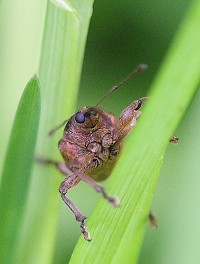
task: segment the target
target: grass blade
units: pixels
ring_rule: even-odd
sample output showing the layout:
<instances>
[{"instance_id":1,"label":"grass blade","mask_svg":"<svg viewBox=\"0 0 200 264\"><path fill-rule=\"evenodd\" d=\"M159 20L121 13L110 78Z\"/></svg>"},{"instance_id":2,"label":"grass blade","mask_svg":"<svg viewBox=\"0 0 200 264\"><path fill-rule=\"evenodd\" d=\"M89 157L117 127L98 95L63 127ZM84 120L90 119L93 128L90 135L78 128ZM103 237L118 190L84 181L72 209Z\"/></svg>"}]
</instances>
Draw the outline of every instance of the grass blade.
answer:
<instances>
[{"instance_id":1,"label":"grass blade","mask_svg":"<svg viewBox=\"0 0 200 264\"><path fill-rule=\"evenodd\" d=\"M101 200L98 204L88 223L88 227L93 237L93 241L89 245L82 237L79 241L71 259L70 263L122 263L136 263L142 241L146 223L158 177L163 155L168 143L169 138L173 135L175 129L179 123L198 87L200 72L200 22L199 18L200 8L200 1L195 1L194 5L184 21L181 28L178 33L159 74L153 86L150 96L151 98L144 108L143 115L134 131L127 140L124 152L116 167L110 180L107 188L110 194L117 194L121 200L121 208L117 210L112 209L105 201Z\"/></svg>"},{"instance_id":2,"label":"grass blade","mask_svg":"<svg viewBox=\"0 0 200 264\"><path fill-rule=\"evenodd\" d=\"M59 153L57 145L62 129L51 138L48 137L48 132L58 124L67 119L72 113L76 102L76 98L78 90L84 50L88 28L92 10L92 0L82 1L75 0L73 1L56 1L48 1L46 18L39 69L39 75L42 89L41 94L42 101L41 118L37 151L37 155L54 159L56 159ZM55 169L44 167L40 165L35 168L29 206L28 208L21 246L22 249L19 255L19 260L28 263L47 263L51 262L54 254L54 247L59 207L61 201L58 188L62 178L56 177Z\"/></svg>"},{"instance_id":3,"label":"grass blade","mask_svg":"<svg viewBox=\"0 0 200 264\"><path fill-rule=\"evenodd\" d=\"M37 77L33 77L29 82L26 87L20 101L15 118L11 133L2 175L2 180L0 188L0 235L1 239L0 246L0 263L15 263L17 246L19 239L18 235L22 224L23 218L24 208L26 204L28 191L29 190L30 176L32 166L37 134L39 124L40 104L39 83Z\"/></svg>"}]
</instances>

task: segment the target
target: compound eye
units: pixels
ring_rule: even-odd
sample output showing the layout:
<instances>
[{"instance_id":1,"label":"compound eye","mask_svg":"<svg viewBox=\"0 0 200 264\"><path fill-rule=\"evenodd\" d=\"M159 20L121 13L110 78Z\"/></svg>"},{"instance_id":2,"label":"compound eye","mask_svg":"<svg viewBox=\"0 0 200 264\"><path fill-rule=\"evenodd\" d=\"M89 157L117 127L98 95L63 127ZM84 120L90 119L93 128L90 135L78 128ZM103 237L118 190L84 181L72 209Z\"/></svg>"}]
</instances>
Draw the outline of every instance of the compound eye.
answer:
<instances>
[{"instance_id":1,"label":"compound eye","mask_svg":"<svg viewBox=\"0 0 200 264\"><path fill-rule=\"evenodd\" d=\"M84 123L85 121L85 117L83 113L82 112L78 112L77 114L76 112L75 119L77 123Z\"/></svg>"}]
</instances>

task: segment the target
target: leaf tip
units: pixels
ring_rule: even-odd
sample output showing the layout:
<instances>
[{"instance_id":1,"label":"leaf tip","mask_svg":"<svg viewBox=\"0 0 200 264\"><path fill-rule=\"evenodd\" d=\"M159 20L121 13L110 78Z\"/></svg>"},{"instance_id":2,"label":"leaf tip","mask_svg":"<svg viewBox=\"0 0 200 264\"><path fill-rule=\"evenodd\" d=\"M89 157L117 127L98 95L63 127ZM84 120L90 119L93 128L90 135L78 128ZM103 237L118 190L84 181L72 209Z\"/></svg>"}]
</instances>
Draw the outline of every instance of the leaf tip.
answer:
<instances>
[{"instance_id":1,"label":"leaf tip","mask_svg":"<svg viewBox=\"0 0 200 264\"><path fill-rule=\"evenodd\" d=\"M63 0L50 0L53 4L65 10L66 11L74 13L77 13L77 10L73 7L69 1Z\"/></svg>"}]
</instances>

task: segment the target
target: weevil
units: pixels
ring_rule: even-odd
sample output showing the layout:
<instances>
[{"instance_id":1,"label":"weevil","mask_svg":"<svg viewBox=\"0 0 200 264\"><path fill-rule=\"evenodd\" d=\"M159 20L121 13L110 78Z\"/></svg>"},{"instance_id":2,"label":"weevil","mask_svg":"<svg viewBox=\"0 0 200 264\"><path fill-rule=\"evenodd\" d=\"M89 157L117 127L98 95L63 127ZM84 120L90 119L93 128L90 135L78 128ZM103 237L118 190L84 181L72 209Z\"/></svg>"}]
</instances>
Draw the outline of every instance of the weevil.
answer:
<instances>
[{"instance_id":1,"label":"weevil","mask_svg":"<svg viewBox=\"0 0 200 264\"><path fill-rule=\"evenodd\" d=\"M121 82L113 87L95 106L89 107L83 107L68 119L51 131L50 130L50 135L54 134L54 132L62 126L65 125L63 136L59 142L58 147L65 162L63 163L48 159L39 159L41 163L55 165L57 168L65 177L60 186L59 191L64 202L74 214L76 219L80 224L81 231L85 239L89 241L91 240L90 234L85 224L86 216L82 214L74 204L66 195L68 190L76 186L81 180L87 183L98 192L102 193L103 197L106 199L115 207L119 207L119 200L113 197L109 196L103 187L98 183L109 177L120 155L124 139L127 135L134 127L141 114L140 110L147 97L143 97L134 101L127 107L123 110L119 118L112 114L97 106L114 91L126 83L136 74L145 70L147 66L142 63ZM150 216L150 221L156 225L155 219L151 213Z\"/></svg>"}]
</instances>

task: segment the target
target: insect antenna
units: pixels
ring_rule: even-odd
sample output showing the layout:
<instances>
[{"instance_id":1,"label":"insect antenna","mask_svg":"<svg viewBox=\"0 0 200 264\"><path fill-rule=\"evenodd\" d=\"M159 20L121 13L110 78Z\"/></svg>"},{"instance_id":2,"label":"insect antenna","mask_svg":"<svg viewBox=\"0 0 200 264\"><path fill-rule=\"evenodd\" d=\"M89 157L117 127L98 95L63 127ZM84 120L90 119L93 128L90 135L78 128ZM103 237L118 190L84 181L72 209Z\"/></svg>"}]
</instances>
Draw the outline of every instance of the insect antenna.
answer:
<instances>
[{"instance_id":1,"label":"insect antenna","mask_svg":"<svg viewBox=\"0 0 200 264\"><path fill-rule=\"evenodd\" d=\"M111 88L111 90L100 99L95 106L97 106L115 91L128 82L131 78L135 77L138 73L143 72L147 69L147 65L145 64L141 64L130 73L120 82L116 85Z\"/></svg>"},{"instance_id":2,"label":"insect antenna","mask_svg":"<svg viewBox=\"0 0 200 264\"><path fill-rule=\"evenodd\" d=\"M95 106L97 106L111 94L122 86L126 84L131 78L135 77L138 73L143 72L147 69L147 65L145 64L141 64L130 73L120 82L116 85L111 88L111 90L100 99ZM49 136L53 136L58 129L59 129L66 124L69 119L67 119L57 126L51 130L50 130L48 134Z\"/></svg>"},{"instance_id":3,"label":"insect antenna","mask_svg":"<svg viewBox=\"0 0 200 264\"><path fill-rule=\"evenodd\" d=\"M68 119L64 121L60 124L51 130L50 130L48 134L49 136L53 136L58 129L59 129L66 124L69 119Z\"/></svg>"}]
</instances>

